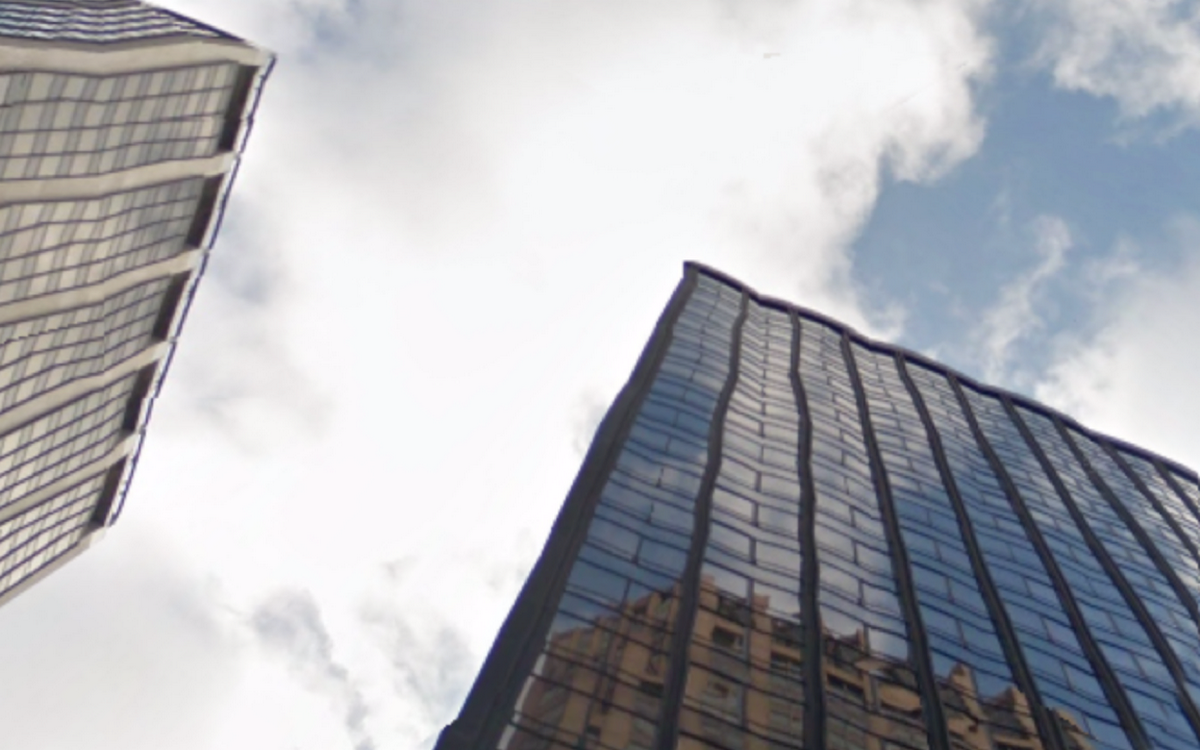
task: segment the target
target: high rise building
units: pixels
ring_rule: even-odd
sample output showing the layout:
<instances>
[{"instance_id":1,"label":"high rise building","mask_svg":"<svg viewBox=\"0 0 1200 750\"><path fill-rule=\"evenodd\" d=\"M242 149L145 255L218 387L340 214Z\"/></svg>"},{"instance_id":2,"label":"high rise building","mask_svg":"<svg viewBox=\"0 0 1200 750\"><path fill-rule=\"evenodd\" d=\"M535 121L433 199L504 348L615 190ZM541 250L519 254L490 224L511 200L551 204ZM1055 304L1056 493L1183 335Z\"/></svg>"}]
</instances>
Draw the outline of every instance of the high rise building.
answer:
<instances>
[{"instance_id":1,"label":"high rise building","mask_svg":"<svg viewBox=\"0 0 1200 750\"><path fill-rule=\"evenodd\" d=\"M458 717L439 737L438 750L703 750L1119 750L1200 747L1200 487L1195 473L1139 448L1105 437L1040 404L974 381L920 355L865 338L838 322L753 291L714 270L690 263L635 369L602 423L546 544Z\"/></svg>"},{"instance_id":2,"label":"high rise building","mask_svg":"<svg viewBox=\"0 0 1200 750\"><path fill-rule=\"evenodd\" d=\"M271 56L241 40L168 11L127 0L0 0L0 604L9 600L92 544L117 518L150 411L217 228Z\"/></svg>"}]
</instances>

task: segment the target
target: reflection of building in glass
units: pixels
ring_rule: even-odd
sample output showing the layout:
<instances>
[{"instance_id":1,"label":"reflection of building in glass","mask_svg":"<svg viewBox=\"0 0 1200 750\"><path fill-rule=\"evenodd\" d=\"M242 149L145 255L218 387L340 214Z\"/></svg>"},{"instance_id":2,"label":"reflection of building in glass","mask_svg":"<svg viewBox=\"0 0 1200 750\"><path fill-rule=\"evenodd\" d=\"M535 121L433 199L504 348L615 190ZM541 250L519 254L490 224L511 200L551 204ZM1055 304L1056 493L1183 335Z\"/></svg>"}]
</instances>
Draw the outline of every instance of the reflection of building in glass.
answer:
<instances>
[{"instance_id":1,"label":"reflection of building in glass","mask_svg":"<svg viewBox=\"0 0 1200 750\"><path fill-rule=\"evenodd\" d=\"M663 750L1101 750L1197 747L1200 725L1200 488L1195 474L1152 454L1094 433L1044 407L969 380L911 352L873 342L815 313L763 297L713 270L690 264L634 372L602 425L542 555L506 622L458 719L443 732L438 749L558 750L588 748Z\"/></svg>"},{"instance_id":2,"label":"reflection of building in glass","mask_svg":"<svg viewBox=\"0 0 1200 750\"><path fill-rule=\"evenodd\" d=\"M168 11L129 0L0 1L0 603L7 601L89 546L117 516L149 412L213 238L271 57L247 43Z\"/></svg>"}]
</instances>

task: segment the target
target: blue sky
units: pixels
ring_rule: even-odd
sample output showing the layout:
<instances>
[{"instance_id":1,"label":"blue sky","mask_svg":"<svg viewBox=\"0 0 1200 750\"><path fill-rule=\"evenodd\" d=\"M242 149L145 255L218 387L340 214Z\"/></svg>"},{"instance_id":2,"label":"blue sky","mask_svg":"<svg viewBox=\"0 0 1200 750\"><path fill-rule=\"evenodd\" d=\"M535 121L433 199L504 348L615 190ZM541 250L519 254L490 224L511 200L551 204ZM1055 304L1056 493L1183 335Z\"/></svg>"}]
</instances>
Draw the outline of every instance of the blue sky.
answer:
<instances>
[{"instance_id":1,"label":"blue sky","mask_svg":"<svg viewBox=\"0 0 1200 750\"><path fill-rule=\"evenodd\" d=\"M486 0L164 0L168 6L244 36L279 53L222 232L159 403L121 523L80 560L4 608L0 621L0 719L14 748L235 748L425 749L453 716L545 537L600 417L628 374L688 258L707 262L753 285L1062 408L1086 424L1200 466L1200 346L1200 8L1167 0Z\"/></svg>"},{"instance_id":2,"label":"blue sky","mask_svg":"<svg viewBox=\"0 0 1200 750\"><path fill-rule=\"evenodd\" d=\"M899 341L913 348L944 352L943 358L969 373L985 375L974 354L959 351L972 333L970 321L995 301L1000 283L1038 261L1030 225L1041 216L1057 216L1069 227L1073 240L1069 260L1059 278L1049 281L1040 315L1044 323L1020 349L1035 371L1047 366L1053 335L1087 326L1094 303L1072 272L1111 257L1121 242L1129 243L1140 269L1164 274L1182 262L1188 248L1170 235L1173 222L1200 213L1200 162L1186 155L1200 153L1200 133L1191 128L1177 132L1178 120L1169 113L1133 120L1124 117L1115 99L1065 90L1055 85L1051 72L1032 63L1037 54L1024 40L1037 26L1010 14L998 14L992 28L998 42L995 74L978 97L978 108L987 115L987 133L975 154L944 178L930 184L893 183L881 193L872 214L853 246L861 283L888 298L900 300L909 314ZM1029 373L1010 386L1029 387Z\"/></svg>"}]
</instances>

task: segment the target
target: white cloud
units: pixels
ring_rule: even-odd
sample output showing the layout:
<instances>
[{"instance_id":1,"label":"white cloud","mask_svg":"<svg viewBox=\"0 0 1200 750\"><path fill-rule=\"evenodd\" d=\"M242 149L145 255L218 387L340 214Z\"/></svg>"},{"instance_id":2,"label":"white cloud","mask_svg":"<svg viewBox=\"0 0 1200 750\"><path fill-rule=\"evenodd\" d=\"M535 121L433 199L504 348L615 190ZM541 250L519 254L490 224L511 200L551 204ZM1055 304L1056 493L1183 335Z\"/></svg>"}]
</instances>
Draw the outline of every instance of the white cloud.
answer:
<instances>
[{"instance_id":1,"label":"white cloud","mask_svg":"<svg viewBox=\"0 0 1200 750\"><path fill-rule=\"evenodd\" d=\"M1160 453L1191 467L1200 466L1200 437L1195 426L1200 423L1200 400L1186 397L1195 391L1195 375L1200 369L1200 349L1195 344L1200 323L1200 221L1192 217L1175 220L1171 233L1182 258L1168 270L1126 275L1097 309L1096 332L1063 348L1035 391L1037 396L1079 418L1085 424Z\"/></svg>"},{"instance_id":2,"label":"white cloud","mask_svg":"<svg viewBox=\"0 0 1200 750\"><path fill-rule=\"evenodd\" d=\"M54 750L77 747L111 750L160 746L190 750L215 747L216 729L241 679L242 648L239 639L228 631L211 582L194 575L165 544L136 523L122 529L118 540L105 540L46 581L5 606L0 622L0 713L5 725L5 745L30 750Z\"/></svg>"},{"instance_id":3,"label":"white cloud","mask_svg":"<svg viewBox=\"0 0 1200 750\"><path fill-rule=\"evenodd\" d=\"M975 151L984 128L973 109L972 87L988 75L990 52L974 2L686 2L678 0L578 3L514 0L481 5L428 0L301 3L179 0L170 5L281 51L226 224L155 416L125 516L103 545L125 545L133 527L147 530L197 577L217 582L207 605L227 612L219 623L241 670L237 689L213 718L218 746L293 747L414 747L450 719L535 555L578 466L579 404L611 399L635 362L688 257L709 262L770 293L798 300L876 332L899 319L886 303L867 302L855 283L847 247L874 205L885 172L901 180L932 180ZM309 591L320 622L329 660L354 690L339 694L254 637L253 624L274 591ZM345 731L355 694L361 697L361 735ZM77 564L120 576L91 554ZM27 595L31 610L44 606L37 590ZM166 744L128 741L125 750Z\"/></svg>"},{"instance_id":4,"label":"white cloud","mask_svg":"<svg viewBox=\"0 0 1200 750\"><path fill-rule=\"evenodd\" d=\"M992 382L1007 382L1011 375L1009 365L1017 343L1043 327L1043 320L1037 310L1037 305L1047 283L1062 270L1066 262L1066 255L1073 243L1069 228L1061 218L1053 216L1041 216L1032 223L1038 260L1036 264L1002 287L997 302L983 313L980 334L980 357L983 363L985 380Z\"/></svg>"},{"instance_id":5,"label":"white cloud","mask_svg":"<svg viewBox=\"0 0 1200 750\"><path fill-rule=\"evenodd\" d=\"M1047 26L1039 54L1040 61L1049 67L1058 86L1116 100L1126 118L1141 118L1159 111L1180 117L1180 124L1200 125L1200 5L1191 0L1029 0L1028 5L1040 11Z\"/></svg>"}]
</instances>

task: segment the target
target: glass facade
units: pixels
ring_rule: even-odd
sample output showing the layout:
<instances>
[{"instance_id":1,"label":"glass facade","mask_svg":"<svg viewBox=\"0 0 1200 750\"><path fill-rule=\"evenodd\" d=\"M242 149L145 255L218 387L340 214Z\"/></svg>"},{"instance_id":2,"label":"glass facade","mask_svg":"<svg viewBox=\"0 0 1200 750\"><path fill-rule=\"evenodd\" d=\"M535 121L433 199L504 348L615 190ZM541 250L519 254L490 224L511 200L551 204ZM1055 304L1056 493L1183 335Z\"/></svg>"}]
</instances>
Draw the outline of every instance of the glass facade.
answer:
<instances>
[{"instance_id":1,"label":"glass facade","mask_svg":"<svg viewBox=\"0 0 1200 750\"><path fill-rule=\"evenodd\" d=\"M1200 747L1200 516L1196 475L1179 465L1097 434L1040 405L969 380L915 354L865 339L840 324L783 302L766 298L712 269L690 264L628 384L603 424L546 547L457 720L443 731L438 749L781 750L1145 750Z\"/></svg>"},{"instance_id":2,"label":"glass facade","mask_svg":"<svg viewBox=\"0 0 1200 750\"><path fill-rule=\"evenodd\" d=\"M0 39L25 65L0 72L0 604L90 544L119 514L149 413L203 266L271 57L243 42L165 10L131 1L0 2ZM100 55L86 58L74 53L90 48ZM176 54L175 43L186 45L186 55Z\"/></svg>"}]
</instances>

